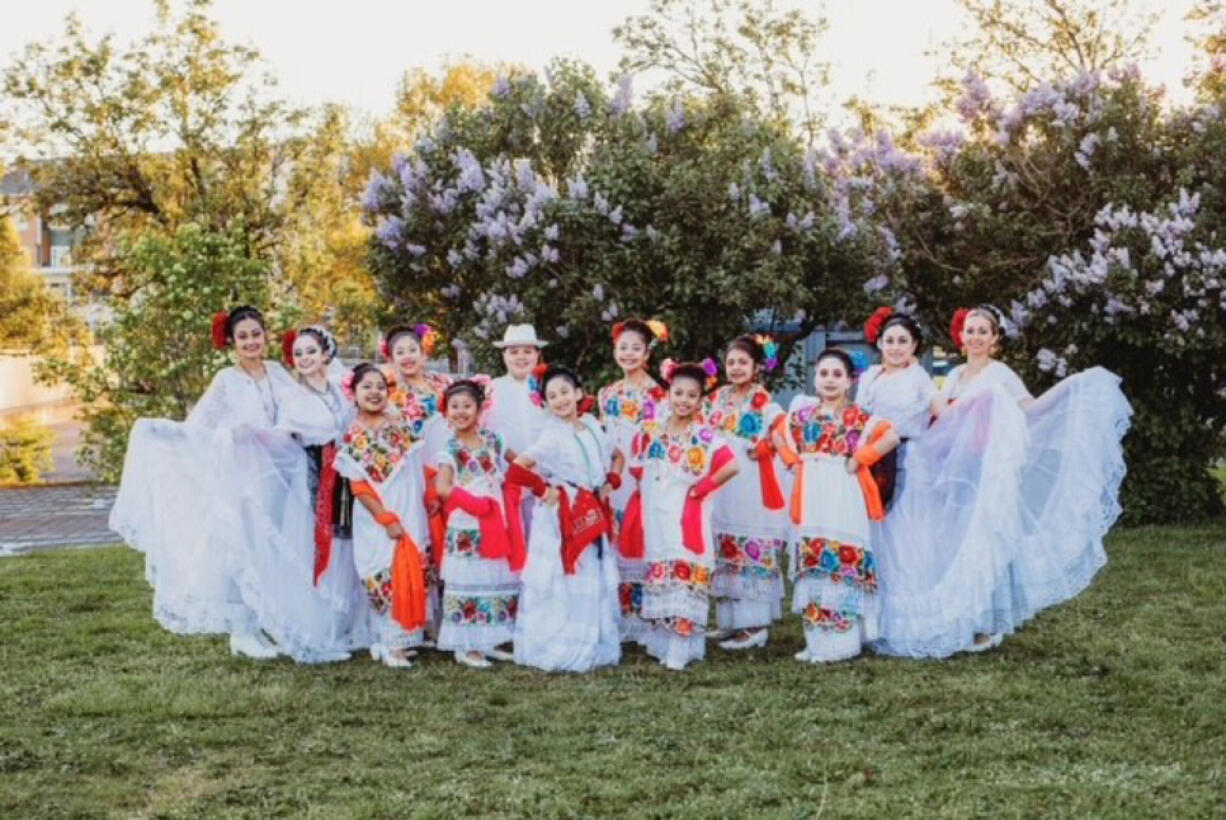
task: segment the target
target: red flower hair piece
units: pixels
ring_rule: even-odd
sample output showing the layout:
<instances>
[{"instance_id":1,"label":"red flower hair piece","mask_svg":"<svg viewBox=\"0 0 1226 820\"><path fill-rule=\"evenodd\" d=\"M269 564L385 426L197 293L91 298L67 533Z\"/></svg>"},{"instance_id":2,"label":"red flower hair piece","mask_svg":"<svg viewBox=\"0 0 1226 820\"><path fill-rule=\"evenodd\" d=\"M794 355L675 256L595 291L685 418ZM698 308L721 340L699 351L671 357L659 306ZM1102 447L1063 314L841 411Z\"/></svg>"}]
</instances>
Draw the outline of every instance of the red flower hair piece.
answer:
<instances>
[{"instance_id":1,"label":"red flower hair piece","mask_svg":"<svg viewBox=\"0 0 1226 820\"><path fill-rule=\"evenodd\" d=\"M225 350L229 345L227 327L229 315L227 311L218 311L212 318L211 332L213 345L216 350Z\"/></svg>"},{"instance_id":2,"label":"red flower hair piece","mask_svg":"<svg viewBox=\"0 0 1226 820\"><path fill-rule=\"evenodd\" d=\"M670 358L666 358L660 365L660 372L665 382L671 382L673 374L678 366L678 362Z\"/></svg>"},{"instance_id":3,"label":"red flower hair piece","mask_svg":"<svg viewBox=\"0 0 1226 820\"><path fill-rule=\"evenodd\" d=\"M342 378L340 382L340 389L349 402L355 403L355 379L353 370L349 370Z\"/></svg>"},{"instance_id":4,"label":"red flower hair piece","mask_svg":"<svg viewBox=\"0 0 1226 820\"><path fill-rule=\"evenodd\" d=\"M961 308L956 310L952 318L950 328L950 334L955 346L960 349L963 345L963 331L966 320L970 312L968 308Z\"/></svg>"},{"instance_id":5,"label":"red flower hair piece","mask_svg":"<svg viewBox=\"0 0 1226 820\"><path fill-rule=\"evenodd\" d=\"M386 361L391 361L391 351L385 338L379 341L379 352L382 358Z\"/></svg>"},{"instance_id":6,"label":"red flower hair piece","mask_svg":"<svg viewBox=\"0 0 1226 820\"><path fill-rule=\"evenodd\" d=\"M296 329L291 329L282 336L282 352L284 362L291 368L295 366L293 350L294 345L298 337L298 333Z\"/></svg>"},{"instance_id":7,"label":"red flower hair piece","mask_svg":"<svg viewBox=\"0 0 1226 820\"><path fill-rule=\"evenodd\" d=\"M864 325L864 335L869 344L875 345L880 337L884 324L893 314L893 309L890 307L878 307L873 313Z\"/></svg>"}]
</instances>

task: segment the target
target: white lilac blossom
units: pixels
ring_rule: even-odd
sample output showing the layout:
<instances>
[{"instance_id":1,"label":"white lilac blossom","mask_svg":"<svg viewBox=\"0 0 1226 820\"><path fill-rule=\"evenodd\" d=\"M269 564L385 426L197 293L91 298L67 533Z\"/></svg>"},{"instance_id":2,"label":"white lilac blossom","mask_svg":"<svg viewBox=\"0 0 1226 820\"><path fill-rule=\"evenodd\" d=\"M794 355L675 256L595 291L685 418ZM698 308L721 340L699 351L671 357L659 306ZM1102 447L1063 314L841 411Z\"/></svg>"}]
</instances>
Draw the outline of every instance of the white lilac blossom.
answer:
<instances>
[{"instance_id":1,"label":"white lilac blossom","mask_svg":"<svg viewBox=\"0 0 1226 820\"><path fill-rule=\"evenodd\" d=\"M464 257L459 251L454 248L450 248L446 256L449 265L453 268L460 267L464 261Z\"/></svg>"},{"instance_id":2,"label":"white lilac blossom","mask_svg":"<svg viewBox=\"0 0 1226 820\"><path fill-rule=\"evenodd\" d=\"M614 115L622 115L626 113L630 110L632 99L632 86L633 80L632 75L625 73L619 77L617 82L618 88L617 92L611 103L611 110Z\"/></svg>"},{"instance_id":3,"label":"white lilac blossom","mask_svg":"<svg viewBox=\"0 0 1226 820\"><path fill-rule=\"evenodd\" d=\"M405 225L404 220L395 216L387 218L378 225L375 232L376 236L383 245L390 250L396 250L400 245Z\"/></svg>"},{"instance_id":4,"label":"white lilac blossom","mask_svg":"<svg viewBox=\"0 0 1226 820\"><path fill-rule=\"evenodd\" d=\"M658 138L654 131L650 133L647 142L647 150L649 155L654 156L657 154L659 145Z\"/></svg>"},{"instance_id":5,"label":"white lilac blossom","mask_svg":"<svg viewBox=\"0 0 1226 820\"><path fill-rule=\"evenodd\" d=\"M608 218L611 223L616 226L621 224L623 219L623 210L621 205L618 205L608 213Z\"/></svg>"},{"instance_id":6,"label":"white lilac blossom","mask_svg":"<svg viewBox=\"0 0 1226 820\"><path fill-rule=\"evenodd\" d=\"M560 260L560 253L554 246L544 245L541 249L541 258L544 263L558 263Z\"/></svg>"},{"instance_id":7,"label":"white lilac blossom","mask_svg":"<svg viewBox=\"0 0 1226 820\"><path fill-rule=\"evenodd\" d=\"M564 339L568 338L570 334L570 328L566 325L560 325L555 327L554 331L558 338Z\"/></svg>"},{"instance_id":8,"label":"white lilac blossom","mask_svg":"<svg viewBox=\"0 0 1226 820\"><path fill-rule=\"evenodd\" d=\"M513 261L506 269L506 275L511 278L516 279L523 278L529 272L530 266L526 259L516 256Z\"/></svg>"},{"instance_id":9,"label":"white lilac blossom","mask_svg":"<svg viewBox=\"0 0 1226 820\"><path fill-rule=\"evenodd\" d=\"M544 238L548 241L556 241L559 237L560 232L559 227L556 223L552 223L547 226L544 232Z\"/></svg>"},{"instance_id":10,"label":"white lilac blossom","mask_svg":"<svg viewBox=\"0 0 1226 820\"><path fill-rule=\"evenodd\" d=\"M740 197L740 189L736 182L730 182L728 188L728 197L734 204L738 202Z\"/></svg>"},{"instance_id":11,"label":"white lilac blossom","mask_svg":"<svg viewBox=\"0 0 1226 820\"><path fill-rule=\"evenodd\" d=\"M748 200L748 210L751 217L758 217L771 214L771 209L769 204L757 198L757 196L751 193Z\"/></svg>"},{"instance_id":12,"label":"white lilac blossom","mask_svg":"<svg viewBox=\"0 0 1226 820\"><path fill-rule=\"evenodd\" d=\"M771 151L769 147L764 149L759 161L759 166L764 179L769 182L774 180L778 175L774 167Z\"/></svg>"},{"instance_id":13,"label":"white lilac blossom","mask_svg":"<svg viewBox=\"0 0 1226 820\"><path fill-rule=\"evenodd\" d=\"M880 274L864 282L863 289L866 294L872 294L882 290L889 285L889 277L884 274Z\"/></svg>"},{"instance_id":14,"label":"white lilac blossom","mask_svg":"<svg viewBox=\"0 0 1226 820\"><path fill-rule=\"evenodd\" d=\"M456 184L460 192L474 192L482 190L485 186L485 176L479 162L470 150L466 148L458 148L453 155L452 161L459 174Z\"/></svg>"},{"instance_id":15,"label":"white lilac blossom","mask_svg":"<svg viewBox=\"0 0 1226 820\"><path fill-rule=\"evenodd\" d=\"M782 243L780 239L776 239L771 246L771 250L772 254L777 255L782 255L783 251Z\"/></svg>"},{"instance_id":16,"label":"white lilac blossom","mask_svg":"<svg viewBox=\"0 0 1226 820\"><path fill-rule=\"evenodd\" d=\"M1089 170L1092 158L1101 140L1100 136L1096 132L1092 132L1083 137L1074 156L1075 161L1084 169Z\"/></svg>"},{"instance_id":17,"label":"white lilac blossom","mask_svg":"<svg viewBox=\"0 0 1226 820\"><path fill-rule=\"evenodd\" d=\"M602 215L608 215L610 208L607 198L598 191L593 195L593 206L596 211Z\"/></svg>"},{"instance_id":18,"label":"white lilac blossom","mask_svg":"<svg viewBox=\"0 0 1226 820\"><path fill-rule=\"evenodd\" d=\"M416 244L408 244L405 248L407 252L411 254L414 257L421 257L428 251L424 246Z\"/></svg>"},{"instance_id":19,"label":"white lilac blossom","mask_svg":"<svg viewBox=\"0 0 1226 820\"><path fill-rule=\"evenodd\" d=\"M502 97L508 94L511 89L511 83L506 75L501 74L496 77L491 93L494 97Z\"/></svg>"},{"instance_id":20,"label":"white lilac blossom","mask_svg":"<svg viewBox=\"0 0 1226 820\"><path fill-rule=\"evenodd\" d=\"M574 108L577 115L581 121L585 121L591 114L591 108L590 104L585 96L582 92L577 92Z\"/></svg>"},{"instance_id":21,"label":"white lilac blossom","mask_svg":"<svg viewBox=\"0 0 1226 820\"><path fill-rule=\"evenodd\" d=\"M598 283L593 288L592 295L596 302L602 302L604 298L605 294L604 288L602 284Z\"/></svg>"},{"instance_id":22,"label":"white lilac blossom","mask_svg":"<svg viewBox=\"0 0 1226 820\"><path fill-rule=\"evenodd\" d=\"M395 195L395 190L392 181L376 170L372 170L366 187L362 195L360 204L363 210L369 213L377 212L382 207L384 200Z\"/></svg>"},{"instance_id":23,"label":"white lilac blossom","mask_svg":"<svg viewBox=\"0 0 1226 820\"><path fill-rule=\"evenodd\" d=\"M992 100L991 93L982 77L972 72L968 72L963 79L962 84L963 93L956 105L960 117L967 122L972 122L982 113L989 110Z\"/></svg>"},{"instance_id":24,"label":"white lilac blossom","mask_svg":"<svg viewBox=\"0 0 1226 820\"><path fill-rule=\"evenodd\" d=\"M589 190L587 183L581 174L572 178L567 181L567 194L569 199L577 201L587 198Z\"/></svg>"},{"instance_id":25,"label":"white lilac blossom","mask_svg":"<svg viewBox=\"0 0 1226 820\"><path fill-rule=\"evenodd\" d=\"M675 134L683 128L685 123L685 113L682 101L678 98L674 96L666 115L666 123L670 134Z\"/></svg>"},{"instance_id":26,"label":"white lilac blossom","mask_svg":"<svg viewBox=\"0 0 1226 820\"><path fill-rule=\"evenodd\" d=\"M452 300L458 299L462 291L458 285L448 285L443 287L440 292L446 298Z\"/></svg>"}]
</instances>

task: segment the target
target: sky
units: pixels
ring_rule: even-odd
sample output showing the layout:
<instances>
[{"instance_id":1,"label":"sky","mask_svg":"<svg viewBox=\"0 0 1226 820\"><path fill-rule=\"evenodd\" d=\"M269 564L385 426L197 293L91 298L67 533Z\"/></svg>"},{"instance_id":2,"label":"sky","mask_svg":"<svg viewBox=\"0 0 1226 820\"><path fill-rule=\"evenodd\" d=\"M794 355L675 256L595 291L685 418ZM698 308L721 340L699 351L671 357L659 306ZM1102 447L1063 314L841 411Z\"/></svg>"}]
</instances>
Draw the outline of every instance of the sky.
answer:
<instances>
[{"instance_id":1,"label":"sky","mask_svg":"<svg viewBox=\"0 0 1226 820\"><path fill-rule=\"evenodd\" d=\"M648 0L342 0L215 0L213 11L227 39L254 45L261 51L286 96L301 105L340 101L364 116L381 117L391 110L397 83L407 68L420 67L432 70L469 56L488 63L506 62L540 69L552 56L571 56L590 62L602 76L615 71L619 53L610 31L625 17L645 11ZM777 5L823 12L831 25L819 47L823 59L833 64L828 98L838 103L854 96L881 104L916 105L933 99L931 84L942 68L938 58L924 54L958 32L963 18L955 0L777 0ZM62 32L64 16L75 10L93 33L114 32L122 41L152 27L153 0L38 0L9 4L0 27L0 60L5 61L31 40L49 40ZM1153 36L1156 58L1142 67L1146 77L1166 85L1172 100L1187 99L1180 81L1190 65L1192 50L1183 39L1182 15L1192 0L1151 0L1164 13Z\"/></svg>"}]
</instances>

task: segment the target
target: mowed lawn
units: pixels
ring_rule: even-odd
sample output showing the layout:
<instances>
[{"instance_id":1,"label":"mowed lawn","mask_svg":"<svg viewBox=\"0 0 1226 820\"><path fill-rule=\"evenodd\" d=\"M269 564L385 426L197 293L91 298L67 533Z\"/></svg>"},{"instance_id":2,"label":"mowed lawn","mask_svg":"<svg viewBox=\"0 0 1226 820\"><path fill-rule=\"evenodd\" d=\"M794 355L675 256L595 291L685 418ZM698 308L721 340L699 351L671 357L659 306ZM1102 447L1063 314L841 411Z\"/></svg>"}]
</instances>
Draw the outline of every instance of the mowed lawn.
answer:
<instances>
[{"instance_id":1,"label":"mowed lawn","mask_svg":"<svg viewBox=\"0 0 1226 820\"><path fill-rule=\"evenodd\" d=\"M505 665L489 672L461 669L446 656L431 654L413 670L390 670L362 658L325 668L233 659L223 638L179 638L155 626L140 556L124 547L0 559L0 816L513 816L969 816L1223 816L1226 807L1226 526L1118 531L1109 540L1110 563L1082 598L1039 617L995 652L938 663L868 657L825 668L797 664L791 657L802 641L794 618L776 632L767 650L734 655L713 648L707 661L682 674L665 671L636 649L620 667L585 676L549 675Z\"/></svg>"}]
</instances>

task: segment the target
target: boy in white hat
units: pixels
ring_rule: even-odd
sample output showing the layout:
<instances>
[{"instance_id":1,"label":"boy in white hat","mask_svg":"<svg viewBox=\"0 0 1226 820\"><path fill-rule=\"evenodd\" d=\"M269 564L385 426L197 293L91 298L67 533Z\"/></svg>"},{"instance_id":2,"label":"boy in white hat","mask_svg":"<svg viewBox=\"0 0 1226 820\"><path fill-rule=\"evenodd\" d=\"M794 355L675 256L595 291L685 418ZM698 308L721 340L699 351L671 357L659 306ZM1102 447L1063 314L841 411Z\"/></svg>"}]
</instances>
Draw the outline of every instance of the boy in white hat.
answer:
<instances>
[{"instance_id":1,"label":"boy in white hat","mask_svg":"<svg viewBox=\"0 0 1226 820\"><path fill-rule=\"evenodd\" d=\"M516 453L523 453L539 434L547 417L542 400L537 390L534 370L539 363L541 350L548 343L537 338L534 327L529 323L508 326L501 341L494 342L494 346L501 349L507 373L491 381L488 400L490 407L484 423L490 429L501 434L508 448Z\"/></svg>"}]
</instances>

